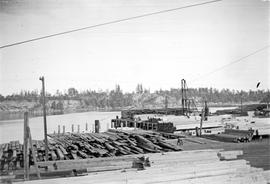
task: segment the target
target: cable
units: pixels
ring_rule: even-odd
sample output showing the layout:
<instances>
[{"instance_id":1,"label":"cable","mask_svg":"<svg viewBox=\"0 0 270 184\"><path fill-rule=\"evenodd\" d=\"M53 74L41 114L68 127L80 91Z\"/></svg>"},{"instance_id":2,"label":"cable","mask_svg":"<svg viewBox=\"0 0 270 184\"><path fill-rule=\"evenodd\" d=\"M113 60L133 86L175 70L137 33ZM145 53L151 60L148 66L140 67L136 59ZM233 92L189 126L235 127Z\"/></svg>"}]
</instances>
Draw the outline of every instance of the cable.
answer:
<instances>
[{"instance_id":1,"label":"cable","mask_svg":"<svg viewBox=\"0 0 270 184\"><path fill-rule=\"evenodd\" d=\"M67 31L62 32L44 36L31 39L19 42L17 42L10 44L0 46L0 49L4 49L5 48L23 44L30 42L36 41L49 38L71 33L94 28L103 26L117 23L141 18L158 14L160 14L175 11L188 8L199 6L203 5L217 2L223 0L216 0L212 1L209 1L201 3L195 4L190 5L176 8L164 10L156 12L144 14L132 17L121 19L103 23L85 27L74 29Z\"/></svg>"},{"instance_id":2,"label":"cable","mask_svg":"<svg viewBox=\"0 0 270 184\"><path fill-rule=\"evenodd\" d=\"M261 48L247 55L236 60L231 62L216 69L206 74L195 79L191 80L191 82L193 82L197 80L205 77L212 74L217 72L233 64L243 61L245 59L258 53L269 48L270 46L270 45L268 45L266 46Z\"/></svg>"}]
</instances>

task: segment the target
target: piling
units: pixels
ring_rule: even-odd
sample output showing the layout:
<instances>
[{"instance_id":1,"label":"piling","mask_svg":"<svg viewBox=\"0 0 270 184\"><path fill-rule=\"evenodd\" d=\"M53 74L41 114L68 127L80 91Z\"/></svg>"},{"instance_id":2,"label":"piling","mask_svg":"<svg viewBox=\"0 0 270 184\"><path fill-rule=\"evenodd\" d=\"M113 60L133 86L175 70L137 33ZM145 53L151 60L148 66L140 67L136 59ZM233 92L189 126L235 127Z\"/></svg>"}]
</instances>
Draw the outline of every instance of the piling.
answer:
<instances>
[{"instance_id":1,"label":"piling","mask_svg":"<svg viewBox=\"0 0 270 184\"><path fill-rule=\"evenodd\" d=\"M28 140L29 136L28 131L29 121L28 116L28 112L25 112L24 115L24 178L25 180L29 180L29 153Z\"/></svg>"},{"instance_id":2,"label":"piling","mask_svg":"<svg viewBox=\"0 0 270 184\"><path fill-rule=\"evenodd\" d=\"M63 134L65 134L65 125L63 125Z\"/></svg>"},{"instance_id":3,"label":"piling","mask_svg":"<svg viewBox=\"0 0 270 184\"><path fill-rule=\"evenodd\" d=\"M60 133L60 125L58 125L58 136Z\"/></svg>"},{"instance_id":4,"label":"piling","mask_svg":"<svg viewBox=\"0 0 270 184\"><path fill-rule=\"evenodd\" d=\"M99 133L100 129L100 124L99 120L95 120L95 133Z\"/></svg>"},{"instance_id":5,"label":"piling","mask_svg":"<svg viewBox=\"0 0 270 184\"><path fill-rule=\"evenodd\" d=\"M88 130L88 123L86 123L85 131L87 132Z\"/></svg>"},{"instance_id":6,"label":"piling","mask_svg":"<svg viewBox=\"0 0 270 184\"><path fill-rule=\"evenodd\" d=\"M72 133L74 133L74 124L72 124L71 130L72 128Z\"/></svg>"},{"instance_id":7,"label":"piling","mask_svg":"<svg viewBox=\"0 0 270 184\"><path fill-rule=\"evenodd\" d=\"M120 123L121 129L123 129L123 122L121 120Z\"/></svg>"}]
</instances>

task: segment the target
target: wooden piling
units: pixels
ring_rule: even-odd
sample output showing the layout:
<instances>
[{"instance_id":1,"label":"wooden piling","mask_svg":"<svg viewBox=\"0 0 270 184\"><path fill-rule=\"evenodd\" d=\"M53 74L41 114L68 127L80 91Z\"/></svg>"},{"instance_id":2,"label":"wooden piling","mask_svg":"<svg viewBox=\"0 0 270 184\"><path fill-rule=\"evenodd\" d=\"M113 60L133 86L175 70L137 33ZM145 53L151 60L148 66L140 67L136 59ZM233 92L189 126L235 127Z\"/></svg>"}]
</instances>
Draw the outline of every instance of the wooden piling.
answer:
<instances>
[{"instance_id":1,"label":"wooden piling","mask_svg":"<svg viewBox=\"0 0 270 184\"><path fill-rule=\"evenodd\" d=\"M27 127L28 129L28 134L29 138L30 146L32 153L34 165L37 175L38 179L41 179L40 172L37 164L36 153L36 152L33 145L31 134L29 126Z\"/></svg>"},{"instance_id":2,"label":"wooden piling","mask_svg":"<svg viewBox=\"0 0 270 184\"><path fill-rule=\"evenodd\" d=\"M113 120L112 122L111 120L111 128L114 128L113 124L114 126L114 124Z\"/></svg>"},{"instance_id":3,"label":"wooden piling","mask_svg":"<svg viewBox=\"0 0 270 184\"><path fill-rule=\"evenodd\" d=\"M87 132L88 130L88 123L86 123L85 131Z\"/></svg>"},{"instance_id":4,"label":"wooden piling","mask_svg":"<svg viewBox=\"0 0 270 184\"><path fill-rule=\"evenodd\" d=\"M99 120L95 120L95 133L99 133L100 129L100 124Z\"/></svg>"},{"instance_id":5,"label":"wooden piling","mask_svg":"<svg viewBox=\"0 0 270 184\"><path fill-rule=\"evenodd\" d=\"M71 130L72 128L72 133L74 133L74 124L72 124Z\"/></svg>"},{"instance_id":6,"label":"wooden piling","mask_svg":"<svg viewBox=\"0 0 270 184\"><path fill-rule=\"evenodd\" d=\"M58 136L60 133L60 125L58 125Z\"/></svg>"},{"instance_id":7,"label":"wooden piling","mask_svg":"<svg viewBox=\"0 0 270 184\"><path fill-rule=\"evenodd\" d=\"M120 121L120 126L122 130L123 128L123 123L124 122Z\"/></svg>"},{"instance_id":8,"label":"wooden piling","mask_svg":"<svg viewBox=\"0 0 270 184\"><path fill-rule=\"evenodd\" d=\"M24 115L24 180L29 180L29 156L28 139L29 138L28 131L29 121L28 116L28 112L25 112Z\"/></svg>"},{"instance_id":9,"label":"wooden piling","mask_svg":"<svg viewBox=\"0 0 270 184\"><path fill-rule=\"evenodd\" d=\"M65 134L65 125L63 125L63 134Z\"/></svg>"}]
</instances>

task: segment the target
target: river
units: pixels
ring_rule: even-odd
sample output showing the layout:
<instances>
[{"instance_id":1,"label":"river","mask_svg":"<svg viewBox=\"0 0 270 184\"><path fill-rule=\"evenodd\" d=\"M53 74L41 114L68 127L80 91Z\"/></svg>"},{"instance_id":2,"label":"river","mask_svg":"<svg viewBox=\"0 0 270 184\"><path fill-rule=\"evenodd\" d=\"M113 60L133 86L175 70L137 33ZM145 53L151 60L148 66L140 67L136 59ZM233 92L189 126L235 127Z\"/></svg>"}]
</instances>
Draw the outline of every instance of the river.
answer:
<instances>
[{"instance_id":1,"label":"river","mask_svg":"<svg viewBox=\"0 0 270 184\"><path fill-rule=\"evenodd\" d=\"M101 131L106 131L110 126L111 119L115 118L117 115L120 116L121 112L84 112L82 113L75 113L59 115L55 115L47 116L47 130L48 134L54 133L54 132L58 133L58 125L60 125L61 133L63 130L63 126L65 126L65 132L71 132L72 123L74 126L74 131L77 132L78 130L78 125L80 125L80 132L85 131L87 122L88 126L88 131L93 131L94 121L100 119ZM23 119L16 120L0 120L0 143L6 143L10 141L19 140L22 144L23 136ZM43 121L43 117L34 117L29 119L29 123L31 131L32 139L39 140L44 139L44 134L43 132L44 128ZM231 109L236 107L214 107L210 108L210 112L215 112L216 110L227 109Z\"/></svg>"},{"instance_id":2,"label":"river","mask_svg":"<svg viewBox=\"0 0 270 184\"><path fill-rule=\"evenodd\" d=\"M58 125L60 125L62 133L63 127L65 125L65 132L71 132L72 123L74 126L74 131L78 131L78 125L80 125L80 132L85 131L87 122L88 126L88 131L92 131L95 120L100 120L101 127L101 131L106 131L110 125L111 119L115 118L117 115L120 116L121 112L84 112L82 113L74 113L61 115L57 115L47 116L47 128L48 134L55 132L58 132ZM16 120L4 120L0 121L0 143L6 143L10 141L19 140L22 144L23 136L23 119ZM43 117L34 117L29 119L29 124L31 131L32 139L39 140L44 138L44 134L43 132L44 128L43 121Z\"/></svg>"}]
</instances>

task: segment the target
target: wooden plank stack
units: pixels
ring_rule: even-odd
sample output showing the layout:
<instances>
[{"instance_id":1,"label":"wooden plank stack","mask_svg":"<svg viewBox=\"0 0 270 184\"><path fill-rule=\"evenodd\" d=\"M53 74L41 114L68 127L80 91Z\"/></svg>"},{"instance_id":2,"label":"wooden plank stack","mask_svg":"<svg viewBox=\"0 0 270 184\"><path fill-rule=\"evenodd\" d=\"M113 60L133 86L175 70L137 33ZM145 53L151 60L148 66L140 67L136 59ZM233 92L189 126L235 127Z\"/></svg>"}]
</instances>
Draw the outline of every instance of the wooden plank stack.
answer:
<instances>
[{"instance_id":1,"label":"wooden plank stack","mask_svg":"<svg viewBox=\"0 0 270 184\"><path fill-rule=\"evenodd\" d=\"M203 135L203 137L207 138L224 142L248 142L252 140L253 135L254 131L252 130L245 130L229 129L225 129L225 132L221 134L215 134L207 135Z\"/></svg>"},{"instance_id":2,"label":"wooden plank stack","mask_svg":"<svg viewBox=\"0 0 270 184\"><path fill-rule=\"evenodd\" d=\"M93 159L93 162L89 162L89 171L88 176L63 178L44 180L35 180L35 184L43 184L47 183L56 184L64 183L68 184L91 183L108 183L123 184L130 183L128 184L159 183L198 183L202 184L217 183L254 183L263 184L269 182L269 171L264 171L261 169L251 167L247 161L243 160L239 160L231 159L236 157L243 152L241 151L234 151L226 152L226 151L210 149L211 150L200 150L176 152L156 153L144 154L145 157L149 158L150 163L150 167L145 167L142 171L132 167L132 162L131 157L135 158L137 155L131 155L113 158L99 158ZM119 169L117 170L99 170L102 168L108 168L112 167L118 163ZM78 162L73 160L68 161L69 162ZM31 182L24 182L24 184L32 183ZM60 165L59 162L65 162L63 161L56 162ZM222 157L223 162L219 159ZM82 163L86 163L84 162L80 161Z\"/></svg>"},{"instance_id":3,"label":"wooden plank stack","mask_svg":"<svg viewBox=\"0 0 270 184\"><path fill-rule=\"evenodd\" d=\"M181 148L169 142L168 139L163 136L164 134L157 133L138 130L139 131L128 131L114 130L112 129L107 132L101 133L85 133L81 134L77 133L57 134L49 135L51 139L48 139L49 157L49 161L64 160L73 160L104 157L111 157L135 154L154 153L174 151L181 151ZM23 164L23 146L17 141L10 141L12 142L0 145L0 151L1 171L17 170L22 168ZM45 147L43 141L34 140L33 144L36 150L36 157L38 162L41 162L45 160ZM30 159L30 164L33 164L33 158L31 154Z\"/></svg>"}]
</instances>

